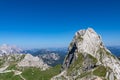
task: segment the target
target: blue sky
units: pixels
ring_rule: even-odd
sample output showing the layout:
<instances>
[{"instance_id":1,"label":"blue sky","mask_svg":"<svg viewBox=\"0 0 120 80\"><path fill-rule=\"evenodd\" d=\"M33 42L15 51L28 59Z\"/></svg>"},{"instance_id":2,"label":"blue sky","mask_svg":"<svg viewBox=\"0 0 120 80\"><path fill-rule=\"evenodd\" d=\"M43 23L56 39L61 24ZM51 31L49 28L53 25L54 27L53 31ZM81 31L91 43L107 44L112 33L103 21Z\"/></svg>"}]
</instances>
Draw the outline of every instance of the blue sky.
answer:
<instances>
[{"instance_id":1,"label":"blue sky","mask_svg":"<svg viewBox=\"0 0 120 80\"><path fill-rule=\"evenodd\" d=\"M74 35L74 33L80 29L85 29L83 28L91 27L95 29L95 31L101 35L105 44L108 45L120 45L120 4L120 0L0 0L0 44L4 44L4 43L12 45L15 45L26 48L35 48L56 47L64 47L68 46Z\"/></svg>"}]
</instances>

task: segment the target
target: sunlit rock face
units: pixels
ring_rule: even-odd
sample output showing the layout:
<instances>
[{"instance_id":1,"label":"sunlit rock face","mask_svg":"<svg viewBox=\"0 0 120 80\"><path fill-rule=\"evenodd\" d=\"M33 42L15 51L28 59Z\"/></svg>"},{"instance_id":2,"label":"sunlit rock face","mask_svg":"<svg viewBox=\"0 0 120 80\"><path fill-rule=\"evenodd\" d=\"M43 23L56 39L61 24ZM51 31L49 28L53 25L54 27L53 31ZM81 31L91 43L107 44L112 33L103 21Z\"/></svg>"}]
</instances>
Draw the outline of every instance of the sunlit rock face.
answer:
<instances>
[{"instance_id":1,"label":"sunlit rock face","mask_svg":"<svg viewBox=\"0 0 120 80\"><path fill-rule=\"evenodd\" d=\"M114 56L112 54L104 45L101 38L92 28L88 28L87 30L81 30L75 33L75 35L73 39L68 48L68 54L66 56L62 67L61 74L58 75L51 79L54 80L55 80L63 78L63 80L105 80L103 79L112 80L120 80L120 63L118 59Z\"/></svg>"},{"instance_id":2,"label":"sunlit rock face","mask_svg":"<svg viewBox=\"0 0 120 80\"><path fill-rule=\"evenodd\" d=\"M41 70L45 70L49 68L49 66L43 62L43 60L37 57L35 57L30 54L26 54L25 56L18 64L19 67L34 67L41 68Z\"/></svg>"}]
</instances>

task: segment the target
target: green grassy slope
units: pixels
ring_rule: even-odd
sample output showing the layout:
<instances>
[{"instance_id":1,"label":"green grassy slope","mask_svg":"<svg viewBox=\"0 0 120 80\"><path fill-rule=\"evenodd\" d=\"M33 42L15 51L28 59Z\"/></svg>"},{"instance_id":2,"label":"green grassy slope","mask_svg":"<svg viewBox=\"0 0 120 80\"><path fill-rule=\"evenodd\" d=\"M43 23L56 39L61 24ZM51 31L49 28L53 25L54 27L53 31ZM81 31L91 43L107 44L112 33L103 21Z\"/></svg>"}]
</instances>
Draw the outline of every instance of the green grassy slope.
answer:
<instances>
[{"instance_id":1,"label":"green grassy slope","mask_svg":"<svg viewBox=\"0 0 120 80\"><path fill-rule=\"evenodd\" d=\"M51 67L50 69L43 71L42 71L38 68L23 68L25 69L21 72L23 72L21 75L27 80L49 80L54 76L60 73L61 65L56 65L55 67ZM22 80L20 76L19 75L17 76L14 75L14 72L10 72L8 73L0 73L0 80ZM10 67L9 69L14 69Z\"/></svg>"}]
</instances>

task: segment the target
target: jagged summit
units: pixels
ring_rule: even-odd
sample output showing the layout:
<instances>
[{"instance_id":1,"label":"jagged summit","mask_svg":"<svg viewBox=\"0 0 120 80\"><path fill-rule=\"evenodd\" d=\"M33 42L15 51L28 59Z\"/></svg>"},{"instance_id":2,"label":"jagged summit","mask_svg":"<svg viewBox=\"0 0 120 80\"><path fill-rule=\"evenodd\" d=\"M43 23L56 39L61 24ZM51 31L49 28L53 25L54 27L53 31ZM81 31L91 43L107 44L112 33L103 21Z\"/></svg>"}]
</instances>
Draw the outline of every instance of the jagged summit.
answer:
<instances>
[{"instance_id":1,"label":"jagged summit","mask_svg":"<svg viewBox=\"0 0 120 80\"><path fill-rule=\"evenodd\" d=\"M82 29L84 30L80 30L75 33L75 35L79 35L83 36L86 32L90 32L91 33L98 34L91 28L86 29L88 30Z\"/></svg>"},{"instance_id":2,"label":"jagged summit","mask_svg":"<svg viewBox=\"0 0 120 80\"><path fill-rule=\"evenodd\" d=\"M68 53L65 58L64 63L63 61L62 71L60 75L54 77L52 80L58 80L62 78L62 80L120 80L120 63L118 59L114 56L112 54L104 45L101 38L92 28L88 28L87 30L81 30L75 33L75 35L73 39L68 48Z\"/></svg>"},{"instance_id":3,"label":"jagged summit","mask_svg":"<svg viewBox=\"0 0 120 80\"><path fill-rule=\"evenodd\" d=\"M79 51L77 52L91 53L95 53L95 50L98 50L99 48L103 48L104 46L102 42L101 37L91 28L86 29L88 30L81 30L77 32L76 33L74 38L71 44L74 43L75 43Z\"/></svg>"}]
</instances>

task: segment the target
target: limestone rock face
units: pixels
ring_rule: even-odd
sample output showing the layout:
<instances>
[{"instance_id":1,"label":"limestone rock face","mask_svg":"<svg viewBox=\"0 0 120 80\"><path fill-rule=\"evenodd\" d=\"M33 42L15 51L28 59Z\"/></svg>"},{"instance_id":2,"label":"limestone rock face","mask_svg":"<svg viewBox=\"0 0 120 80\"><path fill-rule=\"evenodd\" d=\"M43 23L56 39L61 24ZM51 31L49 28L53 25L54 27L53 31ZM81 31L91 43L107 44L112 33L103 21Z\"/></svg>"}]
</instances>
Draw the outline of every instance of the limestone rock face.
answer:
<instances>
[{"instance_id":1,"label":"limestone rock face","mask_svg":"<svg viewBox=\"0 0 120 80\"><path fill-rule=\"evenodd\" d=\"M66 56L62 67L62 71L60 75L55 76L52 80L61 80L59 79L66 80L102 80L106 79L107 80L120 80L120 63L118 59L113 55L112 54L104 45L101 38L92 28L88 28L87 30L81 30L75 33L75 35L72 41L69 46L68 50L68 54Z\"/></svg>"},{"instance_id":2,"label":"limestone rock face","mask_svg":"<svg viewBox=\"0 0 120 80\"><path fill-rule=\"evenodd\" d=\"M47 70L45 69L49 68L49 66L43 62L43 60L37 57L35 57L30 54L26 54L24 58L24 59L21 60L18 64L19 67L34 67L41 68L41 70Z\"/></svg>"}]
</instances>

